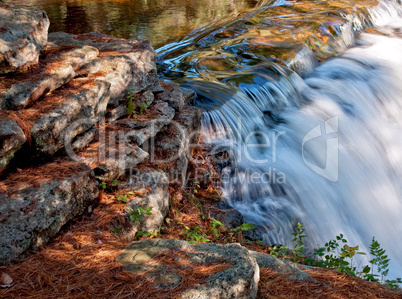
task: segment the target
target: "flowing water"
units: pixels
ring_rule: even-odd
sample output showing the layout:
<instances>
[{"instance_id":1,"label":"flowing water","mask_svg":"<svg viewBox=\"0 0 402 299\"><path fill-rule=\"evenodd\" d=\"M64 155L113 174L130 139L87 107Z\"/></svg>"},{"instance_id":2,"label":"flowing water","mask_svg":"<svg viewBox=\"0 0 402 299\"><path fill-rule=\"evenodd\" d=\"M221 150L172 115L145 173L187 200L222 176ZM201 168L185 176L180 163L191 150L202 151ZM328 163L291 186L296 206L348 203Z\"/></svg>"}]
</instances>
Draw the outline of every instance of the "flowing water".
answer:
<instances>
[{"instance_id":1,"label":"flowing water","mask_svg":"<svg viewBox=\"0 0 402 299\"><path fill-rule=\"evenodd\" d=\"M313 1L277 1L254 11L198 30L179 42L169 44L159 49L160 70L166 78L174 79L198 93L196 104L205 109L202 120L203 141L214 146L216 152L227 151L230 159L221 162L223 166L222 186L225 200L243 214L245 220L258 226L266 243L292 246L292 232L299 221L306 227L307 247L316 248L342 233L351 245L360 245L361 250L367 252L373 235L387 251L391 260L390 277L402 277L402 21L402 7L399 1L384 1L368 7L355 3L336 1L323 2ZM359 262L361 268L367 259ZM360 33L365 30L376 34Z\"/></svg>"}]
</instances>

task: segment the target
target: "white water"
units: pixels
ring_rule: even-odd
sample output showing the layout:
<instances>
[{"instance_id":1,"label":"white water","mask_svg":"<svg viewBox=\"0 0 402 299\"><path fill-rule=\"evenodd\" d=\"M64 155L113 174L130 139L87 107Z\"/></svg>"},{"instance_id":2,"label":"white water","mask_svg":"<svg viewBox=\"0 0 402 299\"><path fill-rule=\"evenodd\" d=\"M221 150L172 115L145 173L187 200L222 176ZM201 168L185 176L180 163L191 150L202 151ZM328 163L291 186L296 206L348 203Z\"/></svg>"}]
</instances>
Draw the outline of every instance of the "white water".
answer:
<instances>
[{"instance_id":1,"label":"white water","mask_svg":"<svg viewBox=\"0 0 402 299\"><path fill-rule=\"evenodd\" d=\"M279 79L265 82L262 86L245 87L234 95L226 96L220 101L221 107L204 113L203 126L205 141L231 149L232 164L224 169L229 178L224 180L223 189L226 200L243 214L246 221L256 224L264 233L266 243L277 243L291 246L292 233L297 222L302 222L309 237L307 241L308 246L316 248L343 232L350 245L360 245L362 251L369 252L368 246L374 235L391 258L389 278L402 277L402 38L363 34L359 39L360 46L351 49L342 55L321 65L307 78L303 79L296 74L278 67ZM402 28L401 21L402 9L393 2L371 12L373 22L384 27L378 29L397 35ZM267 116L262 112L269 110L271 114ZM328 138L319 134L327 132ZM359 266L367 264L365 259Z\"/></svg>"}]
</instances>

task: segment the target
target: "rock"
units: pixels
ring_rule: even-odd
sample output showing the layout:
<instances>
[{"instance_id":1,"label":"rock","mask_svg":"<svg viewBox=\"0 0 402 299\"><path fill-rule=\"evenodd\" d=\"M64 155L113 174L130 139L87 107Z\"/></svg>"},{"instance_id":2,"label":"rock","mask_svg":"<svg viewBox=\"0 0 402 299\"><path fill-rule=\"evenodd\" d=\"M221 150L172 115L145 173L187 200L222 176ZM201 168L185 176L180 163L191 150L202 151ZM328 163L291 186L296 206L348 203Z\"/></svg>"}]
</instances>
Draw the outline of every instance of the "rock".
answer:
<instances>
[{"instance_id":1,"label":"rock","mask_svg":"<svg viewBox=\"0 0 402 299\"><path fill-rule=\"evenodd\" d=\"M110 104L114 106L118 105L120 99L124 98L129 92L134 94L148 90L156 92L163 90L160 85L156 69L156 54L149 42L145 40L124 39L103 35L97 32L87 34L75 35L60 33L49 34L49 44L51 47L60 46L78 46L87 45L95 47L100 51L99 57L90 61L82 66L78 72L79 75L93 74L97 72L99 80L103 80L111 84L111 99Z\"/></svg>"},{"instance_id":2,"label":"rock","mask_svg":"<svg viewBox=\"0 0 402 299\"><path fill-rule=\"evenodd\" d=\"M47 44L47 32L49 25L49 21L45 12L37 9L27 8L6 4L0 4L0 74L4 74L17 71L37 63L41 49Z\"/></svg>"},{"instance_id":3,"label":"rock","mask_svg":"<svg viewBox=\"0 0 402 299\"><path fill-rule=\"evenodd\" d=\"M106 116L109 122L113 123L114 122L120 118L127 116L127 104L122 104L108 111Z\"/></svg>"},{"instance_id":4,"label":"rock","mask_svg":"<svg viewBox=\"0 0 402 299\"><path fill-rule=\"evenodd\" d=\"M191 104L194 100L196 95L194 90L188 88L182 87L181 88L181 89L183 96L185 104L186 105L187 105Z\"/></svg>"},{"instance_id":5,"label":"rock","mask_svg":"<svg viewBox=\"0 0 402 299\"><path fill-rule=\"evenodd\" d=\"M126 173L126 171L132 169L137 165L145 161L148 157L148 153L144 151L134 144L130 144L128 138L125 136L124 131L117 131L110 130L99 135L99 140L91 144L84 150L78 154L79 159L93 169L95 176L98 180L105 182L111 182Z\"/></svg>"},{"instance_id":6,"label":"rock","mask_svg":"<svg viewBox=\"0 0 402 299\"><path fill-rule=\"evenodd\" d=\"M163 165L167 166L167 172L171 182L175 181L181 186L185 186L188 163L191 156L190 152L192 148L192 145L197 143L197 135L199 131L201 120L201 112L199 108L186 106L180 112L176 113L175 117L166 130L162 132L156 137L155 146L155 156L159 165Z\"/></svg>"},{"instance_id":7,"label":"rock","mask_svg":"<svg viewBox=\"0 0 402 299\"><path fill-rule=\"evenodd\" d=\"M13 278L12 280L11 276L4 272L2 272L0 278L0 288L7 288L12 286L13 284Z\"/></svg>"},{"instance_id":8,"label":"rock","mask_svg":"<svg viewBox=\"0 0 402 299\"><path fill-rule=\"evenodd\" d=\"M163 223L163 221L169 210L169 183L165 173L161 170L149 169L132 169L132 170L128 179L124 184L119 184L119 190L130 192L135 191L137 195L128 201L128 210L126 210L128 218L129 216L140 208L146 210L151 207L150 215L141 215L141 221L131 221L131 227L129 233L129 237L134 237L138 231L142 231L155 232Z\"/></svg>"},{"instance_id":9,"label":"rock","mask_svg":"<svg viewBox=\"0 0 402 299\"><path fill-rule=\"evenodd\" d=\"M244 247L239 244L230 244L224 245L212 244L190 245L186 242L174 239L150 239L144 241L132 243L117 259L125 267L126 271L141 273L154 281L154 288L166 291L172 291L181 286L188 277L186 275L192 276L192 279L200 279L195 283L191 283L177 298L256 298L259 279L259 268L255 260ZM196 270L201 267L205 270L205 268L211 267L207 274L203 275ZM211 265L217 265L222 266L213 272Z\"/></svg>"},{"instance_id":10,"label":"rock","mask_svg":"<svg viewBox=\"0 0 402 299\"><path fill-rule=\"evenodd\" d=\"M112 109L109 109L107 116L109 122L113 122L123 117L128 115L127 111L128 109L128 100L132 100L134 107L134 112L136 115L145 113L154 101L154 94L149 90L142 93L134 94L127 95L124 103ZM174 113L174 110L171 110L168 114ZM162 110L162 114L165 114Z\"/></svg>"},{"instance_id":11,"label":"rock","mask_svg":"<svg viewBox=\"0 0 402 299\"><path fill-rule=\"evenodd\" d=\"M75 217L85 212L98 196L98 184L87 167L82 164L65 160L59 160L34 168L21 170L7 176L6 180L0 182L0 259L1 263L17 260L30 248L35 249L46 243L59 232L62 226Z\"/></svg>"},{"instance_id":12,"label":"rock","mask_svg":"<svg viewBox=\"0 0 402 299\"><path fill-rule=\"evenodd\" d=\"M297 267L303 267L302 265L281 259L275 257L270 255L257 252L249 250L250 255L255 258L260 268L267 268L271 269L280 274L289 274L284 278L291 280L302 282L318 282L308 274Z\"/></svg>"},{"instance_id":13,"label":"rock","mask_svg":"<svg viewBox=\"0 0 402 299\"><path fill-rule=\"evenodd\" d=\"M14 155L22 146L26 142L26 138L24 133L15 120L5 113L1 113L0 116L0 173L5 169L10 161L14 156Z\"/></svg>"},{"instance_id":14,"label":"rock","mask_svg":"<svg viewBox=\"0 0 402 299\"><path fill-rule=\"evenodd\" d=\"M155 137L163 128L170 124L174 116L174 109L168 106L168 104L163 102L157 102L149 109L149 113L152 115L152 119L136 119L128 118L117 120L114 124L118 125L121 129L127 131L126 136L132 141L138 145L142 145L151 138Z\"/></svg>"},{"instance_id":15,"label":"rock","mask_svg":"<svg viewBox=\"0 0 402 299\"><path fill-rule=\"evenodd\" d=\"M177 111L179 111L184 107L185 101L184 103L184 98L182 90L179 84L173 82L169 82L165 81L166 82L161 82L162 87L164 88L164 92L156 94L156 99L161 100L166 102L173 108Z\"/></svg>"},{"instance_id":16,"label":"rock","mask_svg":"<svg viewBox=\"0 0 402 299\"><path fill-rule=\"evenodd\" d=\"M228 229L232 229L239 226L244 223L241 213L234 209L225 202L220 201L218 202L213 202L209 205L204 205L203 209L203 213L223 223Z\"/></svg>"},{"instance_id":17,"label":"rock","mask_svg":"<svg viewBox=\"0 0 402 299\"><path fill-rule=\"evenodd\" d=\"M244 238L245 238L252 241L262 241L263 239L263 233L259 230L258 226L257 228L245 231L242 232Z\"/></svg>"},{"instance_id":18,"label":"rock","mask_svg":"<svg viewBox=\"0 0 402 299\"><path fill-rule=\"evenodd\" d=\"M30 132L32 140L32 145L37 153L47 156L52 156L60 149L74 141L75 137L93 128L104 116L109 98L109 84L105 82L91 80L90 78L78 78L73 80L66 86L52 93L45 96L41 101L37 101L31 108L15 112L24 121L30 124Z\"/></svg>"},{"instance_id":19,"label":"rock","mask_svg":"<svg viewBox=\"0 0 402 299\"><path fill-rule=\"evenodd\" d=\"M24 73L4 79L7 85L8 81L14 82L7 90L0 92L0 102L3 108L18 110L32 104L46 93L51 92L56 89L72 80L76 75L76 70L84 63L98 56L98 50L90 46L84 46L82 47L65 50L61 47L43 52L41 55L40 65Z\"/></svg>"}]
</instances>

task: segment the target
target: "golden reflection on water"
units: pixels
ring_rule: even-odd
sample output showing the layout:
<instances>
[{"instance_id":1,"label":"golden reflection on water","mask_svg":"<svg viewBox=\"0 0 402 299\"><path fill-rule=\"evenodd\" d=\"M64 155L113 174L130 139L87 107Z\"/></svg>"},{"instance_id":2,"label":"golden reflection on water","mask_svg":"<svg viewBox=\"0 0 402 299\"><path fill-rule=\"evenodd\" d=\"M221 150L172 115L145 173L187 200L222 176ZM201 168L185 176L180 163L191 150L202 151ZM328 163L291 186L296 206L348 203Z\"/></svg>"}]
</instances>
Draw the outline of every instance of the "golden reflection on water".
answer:
<instances>
[{"instance_id":1,"label":"golden reflection on water","mask_svg":"<svg viewBox=\"0 0 402 299\"><path fill-rule=\"evenodd\" d=\"M62 31L75 34L96 31L118 37L131 38L142 38L150 40L152 44L156 48L186 35L193 30L227 16L234 15L256 6L258 0L7 0L8 3L38 8L46 11L51 23L50 32Z\"/></svg>"}]
</instances>

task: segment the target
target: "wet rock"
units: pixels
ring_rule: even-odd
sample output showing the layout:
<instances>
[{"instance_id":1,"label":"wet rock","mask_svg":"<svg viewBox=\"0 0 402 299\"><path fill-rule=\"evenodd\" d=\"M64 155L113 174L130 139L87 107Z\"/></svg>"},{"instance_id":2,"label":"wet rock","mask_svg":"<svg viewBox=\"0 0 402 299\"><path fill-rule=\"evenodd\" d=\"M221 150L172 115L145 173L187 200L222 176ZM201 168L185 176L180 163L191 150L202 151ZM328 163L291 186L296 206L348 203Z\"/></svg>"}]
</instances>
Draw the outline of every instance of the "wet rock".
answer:
<instances>
[{"instance_id":1,"label":"wet rock","mask_svg":"<svg viewBox=\"0 0 402 299\"><path fill-rule=\"evenodd\" d=\"M128 218L133 213L138 213L139 208L146 210L151 207L152 207L148 215L140 215L140 220L131 221L131 227L129 231L129 236L134 237L138 231L142 231L155 232L163 223L163 221L169 210L169 183L166 175L163 171L154 169L132 169L132 170L128 179L125 183L119 185L119 190L124 191L125 190L129 192L135 191L136 194L141 194L136 196L128 201L128 208L126 211Z\"/></svg>"},{"instance_id":2,"label":"wet rock","mask_svg":"<svg viewBox=\"0 0 402 299\"><path fill-rule=\"evenodd\" d=\"M156 54L149 42L145 40L124 39L112 37L95 32L86 34L74 35L63 33L57 33L49 34L49 44L51 47L62 46L77 46L88 45L99 49L99 57L90 61L82 66L78 72L79 75L94 74L98 74L98 80L103 80L111 84L110 94L111 98L110 105L114 106L118 105L120 99L124 98L129 92L135 94L146 90L150 90L156 92L162 90L157 76L156 67Z\"/></svg>"},{"instance_id":3,"label":"wet rock","mask_svg":"<svg viewBox=\"0 0 402 299\"><path fill-rule=\"evenodd\" d=\"M190 245L186 242L173 239L151 239L146 241L136 242L131 245L118 257L118 261L125 267L126 271L139 272L153 280L155 288L167 291L176 289L187 279L186 274L193 276L198 275L197 268L201 267L205 268L211 265L221 265L222 267L201 277L202 281L195 284L191 284L178 296L181 298L256 298L259 276L259 268L255 260L244 247L239 244L232 244L224 245L212 244ZM166 259L170 263L165 263Z\"/></svg>"},{"instance_id":4,"label":"wet rock","mask_svg":"<svg viewBox=\"0 0 402 299\"><path fill-rule=\"evenodd\" d=\"M58 52L46 51L42 54L39 66L19 75L15 75L4 80L14 82L7 90L0 92L0 102L4 108L12 109L16 110L24 108L33 103L45 94L54 90L66 84L76 76L76 70L84 63L98 56L98 50L90 46L83 46L83 47L66 50L59 48Z\"/></svg>"},{"instance_id":5,"label":"wet rock","mask_svg":"<svg viewBox=\"0 0 402 299\"><path fill-rule=\"evenodd\" d=\"M47 44L47 32L49 25L49 21L45 12L40 10L0 3L0 74L4 74L17 71L37 63L41 49Z\"/></svg>"},{"instance_id":6,"label":"wet rock","mask_svg":"<svg viewBox=\"0 0 402 299\"><path fill-rule=\"evenodd\" d=\"M281 259L277 258L273 256L253 251L249 250L250 255L255 258L260 268L267 268L271 269L280 274L289 274L285 278L289 280L297 281L302 282L318 282L305 272L299 269L299 267L304 267L302 265Z\"/></svg>"},{"instance_id":7,"label":"wet rock","mask_svg":"<svg viewBox=\"0 0 402 299\"><path fill-rule=\"evenodd\" d=\"M219 201L221 202L213 203L209 205L203 207L203 213L223 223L228 229L232 229L239 226L244 223L241 213L234 209L225 202Z\"/></svg>"},{"instance_id":8,"label":"wet rock","mask_svg":"<svg viewBox=\"0 0 402 299\"><path fill-rule=\"evenodd\" d=\"M199 133L201 118L201 112L199 108L186 106L180 112L176 113L172 123L156 137L155 146L155 155L159 164L168 166L167 172L171 182L176 181L179 185L184 186L186 182L186 177L189 160L191 156L190 152L192 148L192 145L197 143L196 139Z\"/></svg>"},{"instance_id":9,"label":"wet rock","mask_svg":"<svg viewBox=\"0 0 402 299\"><path fill-rule=\"evenodd\" d=\"M182 87L181 86L181 90L183 94L185 104L192 104L192 103L194 100L196 95L194 90L188 88Z\"/></svg>"},{"instance_id":10,"label":"wet rock","mask_svg":"<svg viewBox=\"0 0 402 299\"><path fill-rule=\"evenodd\" d=\"M0 259L1 263L17 260L30 248L35 249L46 243L59 232L62 226L75 217L85 212L98 196L98 184L91 174L90 170L83 164L64 160L60 160L35 168L21 170L9 175L5 181L0 182Z\"/></svg>"},{"instance_id":11,"label":"wet rock","mask_svg":"<svg viewBox=\"0 0 402 299\"><path fill-rule=\"evenodd\" d=\"M185 103L183 93L181 88L179 84L172 82L161 82L161 84L164 89L163 93L158 93L156 97L158 99L166 102L177 111L180 111L183 107Z\"/></svg>"},{"instance_id":12,"label":"wet rock","mask_svg":"<svg viewBox=\"0 0 402 299\"><path fill-rule=\"evenodd\" d=\"M242 232L244 238L245 238L252 241L262 241L263 239L263 235L259 229L258 228L254 228L256 229L253 229L245 231Z\"/></svg>"},{"instance_id":13,"label":"wet rock","mask_svg":"<svg viewBox=\"0 0 402 299\"><path fill-rule=\"evenodd\" d=\"M9 116L2 112L0 115L0 173L5 169L10 161L14 156L14 155L22 146L25 143L26 139L25 135L21 128L18 125L16 121Z\"/></svg>"},{"instance_id":14,"label":"wet rock","mask_svg":"<svg viewBox=\"0 0 402 299\"><path fill-rule=\"evenodd\" d=\"M101 81L96 81L86 78L78 78L73 80L63 88L45 96L42 100L37 102L30 108L16 112L17 115L26 122L31 124L30 132L32 141L32 145L37 153L48 156L52 156L60 149L74 141L75 137L93 128L96 123L104 116L109 98L109 84ZM86 146L82 143L81 146Z\"/></svg>"}]
</instances>

